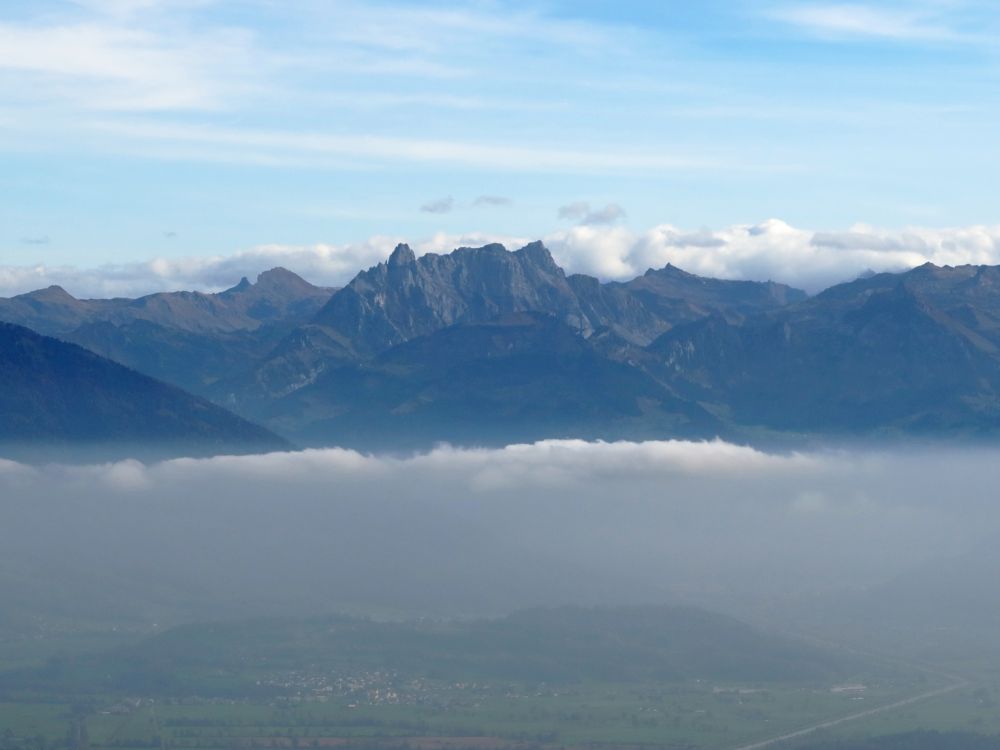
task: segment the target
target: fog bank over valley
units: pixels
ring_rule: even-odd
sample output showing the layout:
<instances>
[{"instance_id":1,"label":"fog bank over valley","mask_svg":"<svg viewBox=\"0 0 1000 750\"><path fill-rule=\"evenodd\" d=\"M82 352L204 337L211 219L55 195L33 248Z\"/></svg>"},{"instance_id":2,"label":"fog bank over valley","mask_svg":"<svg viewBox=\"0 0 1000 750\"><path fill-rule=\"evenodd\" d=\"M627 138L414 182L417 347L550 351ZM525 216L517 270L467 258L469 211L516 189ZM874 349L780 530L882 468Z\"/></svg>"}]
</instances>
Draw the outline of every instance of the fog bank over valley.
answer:
<instances>
[{"instance_id":1,"label":"fog bank over valley","mask_svg":"<svg viewBox=\"0 0 1000 750\"><path fill-rule=\"evenodd\" d=\"M995 616L1000 607L988 584L1000 567L995 548L1000 512L991 500L999 469L992 450L838 451L774 454L723 442L586 442L565 439L486 450L445 447L410 456L378 456L337 449L169 461L147 465L134 460L94 465L0 463L0 486L5 522L0 530L0 587L8 620L27 624L37 617L170 623L241 616L350 612L379 616L458 616L499 614L523 607L553 604L692 603L752 618L816 615L828 601L848 620L869 594L891 609L886 622L916 606L934 608L935 596L951 597L941 616L967 617L966 604ZM988 583L965 600L951 576L976 591L976 579Z\"/></svg>"}]
</instances>

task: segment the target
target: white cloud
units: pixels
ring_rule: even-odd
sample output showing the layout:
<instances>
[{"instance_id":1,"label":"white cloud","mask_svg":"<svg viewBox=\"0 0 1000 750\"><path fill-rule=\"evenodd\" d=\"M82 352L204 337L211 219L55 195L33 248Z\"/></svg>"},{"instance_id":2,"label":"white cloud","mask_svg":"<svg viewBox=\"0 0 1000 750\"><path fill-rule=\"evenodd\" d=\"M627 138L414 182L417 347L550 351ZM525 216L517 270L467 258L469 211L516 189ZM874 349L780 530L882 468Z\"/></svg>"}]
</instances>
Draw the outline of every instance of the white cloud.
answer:
<instances>
[{"instance_id":1,"label":"white cloud","mask_svg":"<svg viewBox=\"0 0 1000 750\"><path fill-rule=\"evenodd\" d=\"M627 280L669 263L702 276L732 279L781 281L815 292L833 284L850 280L867 271L901 271L929 262L939 265L1000 265L1000 226L976 226L938 229L920 228L890 231L859 224L845 231L817 231L796 228L776 219L757 224L691 231L665 224L638 233L624 226L581 225L550 233L542 238L566 273L586 273L607 280ZM513 250L536 238L483 232L453 234L441 232L421 239L397 236L375 236L361 243L300 246L264 245L229 255L194 258L155 259L141 263L109 265L85 270L66 266L0 266L0 296L10 296L58 283L76 297L137 296L151 292L187 289L218 291L275 266L287 267L314 284L339 287L365 269L385 260L397 243L407 241L418 254L448 252L457 247L498 242Z\"/></svg>"},{"instance_id":2,"label":"white cloud","mask_svg":"<svg viewBox=\"0 0 1000 750\"><path fill-rule=\"evenodd\" d=\"M901 271L929 262L939 265L1000 264L1000 226L978 226L939 229L917 228L889 232L861 224L843 232L821 232L795 228L778 219L751 225L737 225L717 230L687 231L671 225L661 225L639 234L621 227L576 227L552 234L545 238L557 260L568 268L605 278L626 279L669 263L699 275L731 279L774 280L798 286L812 292L855 277L866 271Z\"/></svg>"},{"instance_id":3,"label":"white cloud","mask_svg":"<svg viewBox=\"0 0 1000 750\"><path fill-rule=\"evenodd\" d=\"M749 447L727 443L720 440L700 442L678 441L614 442L555 439L491 449L463 448L443 445L425 453L402 457L368 455L341 448L303 450L297 452L247 456L223 456L205 459L176 459L145 467L133 460L95 467L101 480L120 485L119 479L126 476L140 490L139 476L147 482L174 482L199 481L200 477L252 478L307 483L326 481L329 476L354 476L380 480L399 475L453 475L458 482L479 490L553 485L554 476L562 486L599 480L667 478L672 476L761 477L773 474L821 474L827 469L824 459L803 454L774 455ZM91 474L93 466L79 470Z\"/></svg>"},{"instance_id":4,"label":"white cloud","mask_svg":"<svg viewBox=\"0 0 1000 750\"><path fill-rule=\"evenodd\" d=\"M602 227L583 225L564 231L556 232L547 236L545 241L557 261L569 272L585 273L603 279L628 279L636 276L633 249L637 242L637 236L630 230L622 226Z\"/></svg>"},{"instance_id":5,"label":"white cloud","mask_svg":"<svg viewBox=\"0 0 1000 750\"><path fill-rule=\"evenodd\" d=\"M821 36L837 38L848 37L866 37L899 40L924 41L960 41L963 37L945 23L925 6L896 8L861 3L822 3L790 6L779 9L772 14L775 18Z\"/></svg>"}]
</instances>

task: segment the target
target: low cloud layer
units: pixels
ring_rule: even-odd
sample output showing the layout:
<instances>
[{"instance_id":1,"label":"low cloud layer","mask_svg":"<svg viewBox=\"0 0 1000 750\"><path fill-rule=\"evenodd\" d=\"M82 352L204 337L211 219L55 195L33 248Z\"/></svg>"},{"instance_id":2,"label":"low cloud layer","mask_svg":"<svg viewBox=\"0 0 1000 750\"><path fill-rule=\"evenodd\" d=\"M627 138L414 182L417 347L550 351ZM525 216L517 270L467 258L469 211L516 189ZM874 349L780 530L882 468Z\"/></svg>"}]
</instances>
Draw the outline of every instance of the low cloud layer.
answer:
<instances>
[{"instance_id":1,"label":"low cloud layer","mask_svg":"<svg viewBox=\"0 0 1000 750\"><path fill-rule=\"evenodd\" d=\"M901 271L929 262L939 265L1000 264L1000 226L889 231L861 225L839 232L814 231L796 228L777 219L754 225L737 225L718 230L689 231L670 225L660 225L638 235L625 227L578 226L545 238L558 260L580 271L604 278L625 279L668 263L703 276L733 279L781 281L815 292L833 284L852 279L867 271Z\"/></svg>"},{"instance_id":2,"label":"low cloud layer","mask_svg":"<svg viewBox=\"0 0 1000 750\"><path fill-rule=\"evenodd\" d=\"M664 224L639 233L624 226L587 222L542 237L566 272L591 274L605 280L625 280L670 263L694 273L718 278L781 281L815 292L868 271L902 271L930 261L938 265L1000 264L1000 226L975 226L955 228L890 231L861 225L837 232L798 229L777 219L757 224L691 231ZM417 253L451 251L454 247L500 242L513 249L535 238L491 233L439 234L418 241L404 237L375 236L364 242L342 245L320 244L309 246L264 245L228 256L153 260L143 263L111 265L93 269L50 266L0 266L0 295L9 296L58 283L77 297L136 296L150 292L183 289L220 290L277 265L287 267L316 284L335 286L346 284L357 272L386 259L397 242L408 240Z\"/></svg>"},{"instance_id":3,"label":"low cloud layer","mask_svg":"<svg viewBox=\"0 0 1000 750\"><path fill-rule=\"evenodd\" d=\"M993 456L971 452L770 454L728 443L547 441L492 450L445 448L410 457L373 456L337 449L166 462L149 466L133 461L87 466L31 466L0 460L0 503L5 521L0 530L0 592L19 612L57 609L78 615L107 606L117 616L184 618L242 614L344 610L461 614L487 613L546 603L690 602L737 611L770 602L878 585L929 560L953 556L996 538L1000 513L989 500L997 476Z\"/></svg>"}]
</instances>

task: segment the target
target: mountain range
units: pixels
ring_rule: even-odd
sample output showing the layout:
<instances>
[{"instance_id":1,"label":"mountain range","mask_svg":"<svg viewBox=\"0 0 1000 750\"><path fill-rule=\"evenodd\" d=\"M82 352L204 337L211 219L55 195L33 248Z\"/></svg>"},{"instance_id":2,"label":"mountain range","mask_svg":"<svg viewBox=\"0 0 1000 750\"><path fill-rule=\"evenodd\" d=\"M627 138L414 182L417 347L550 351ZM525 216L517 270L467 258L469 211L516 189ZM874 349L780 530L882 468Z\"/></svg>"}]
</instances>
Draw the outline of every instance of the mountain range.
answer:
<instances>
[{"instance_id":1,"label":"mountain range","mask_svg":"<svg viewBox=\"0 0 1000 750\"><path fill-rule=\"evenodd\" d=\"M438 441L491 444L554 437L605 438L724 437L928 435L973 437L995 435L1000 419L1000 267L921 267L902 273L872 275L829 288L815 296L779 283L702 278L669 265L623 283L564 273L541 242L511 252L497 244L420 256L400 244L386 261L362 272L340 290L314 286L285 269L274 269L217 294L189 292L162 293L136 299L78 300L56 286L0 301L0 318L76 345L213 402L300 444L337 444L369 448L422 447Z\"/></svg>"},{"instance_id":2,"label":"mountain range","mask_svg":"<svg viewBox=\"0 0 1000 750\"><path fill-rule=\"evenodd\" d=\"M236 286L217 294L186 292L158 293L134 299L79 300L57 285L0 301L0 320L25 326L45 335L57 337L196 393L203 393L205 385L239 370L247 361L261 358L296 326L308 321L327 301L335 289L313 286L289 271L278 268L261 274L254 284L244 277Z\"/></svg>"}]
</instances>

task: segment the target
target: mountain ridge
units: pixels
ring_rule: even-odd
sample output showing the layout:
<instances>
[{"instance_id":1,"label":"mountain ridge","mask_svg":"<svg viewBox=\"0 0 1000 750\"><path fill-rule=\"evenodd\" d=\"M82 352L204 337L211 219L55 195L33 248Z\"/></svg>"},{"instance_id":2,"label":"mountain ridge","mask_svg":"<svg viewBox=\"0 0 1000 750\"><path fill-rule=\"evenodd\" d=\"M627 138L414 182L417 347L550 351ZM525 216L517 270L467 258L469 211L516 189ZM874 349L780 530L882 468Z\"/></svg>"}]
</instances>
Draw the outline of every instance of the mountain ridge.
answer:
<instances>
[{"instance_id":1,"label":"mountain ridge","mask_svg":"<svg viewBox=\"0 0 1000 750\"><path fill-rule=\"evenodd\" d=\"M988 266L937 267L929 263L901 273L868 274L811 295L780 283L702 278L669 264L621 283L563 271L541 241L510 251L498 244L420 255L399 243L386 260L360 272L339 291L315 287L285 269L273 269L212 296L187 293L152 295L139 304L149 315L118 323L113 315L74 330L79 343L203 396L292 438L314 444L427 445L439 439L491 443L559 436L641 439L655 437L758 439L761 435L988 436L1000 433L1000 268ZM50 316L49 327L65 326L90 303L119 309L136 301L80 301L53 287L16 298L23 311ZM219 332L230 316L242 321L242 330ZM194 308L208 310L196 327L187 317ZM11 302L0 300L1 318Z\"/></svg>"},{"instance_id":2,"label":"mountain ridge","mask_svg":"<svg viewBox=\"0 0 1000 750\"><path fill-rule=\"evenodd\" d=\"M312 285L286 269L274 268L259 274L255 284L244 278L235 286L214 294L199 292L160 292L133 299L125 298L78 300L58 286L0 300L0 319L76 344L152 376L204 397L209 384L262 357L295 326L309 319L336 290Z\"/></svg>"}]
</instances>

